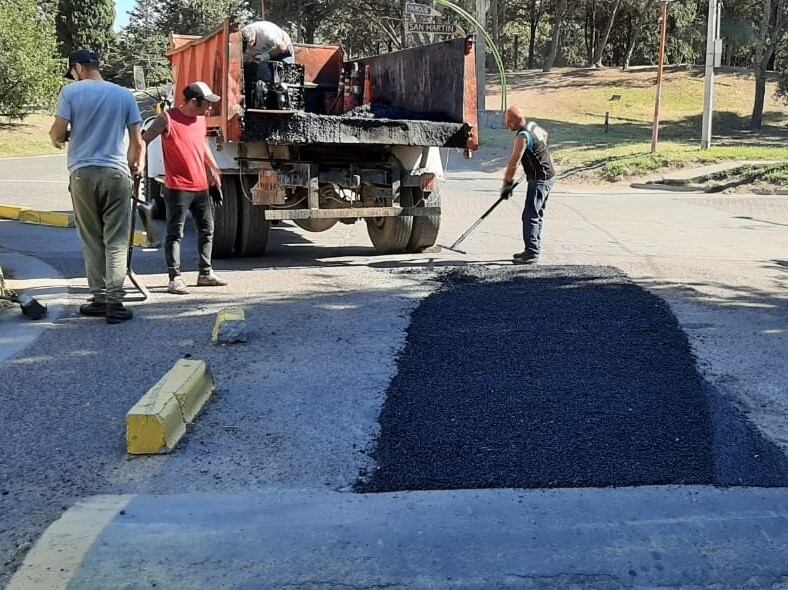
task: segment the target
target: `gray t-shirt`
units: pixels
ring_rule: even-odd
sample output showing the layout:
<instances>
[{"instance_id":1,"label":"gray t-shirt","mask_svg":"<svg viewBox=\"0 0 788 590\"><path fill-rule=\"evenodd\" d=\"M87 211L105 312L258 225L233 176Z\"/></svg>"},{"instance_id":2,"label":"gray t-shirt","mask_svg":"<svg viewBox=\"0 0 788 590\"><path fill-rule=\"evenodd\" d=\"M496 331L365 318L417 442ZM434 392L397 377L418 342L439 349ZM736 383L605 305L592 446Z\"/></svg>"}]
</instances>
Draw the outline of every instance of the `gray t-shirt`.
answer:
<instances>
[{"instance_id":1,"label":"gray t-shirt","mask_svg":"<svg viewBox=\"0 0 788 590\"><path fill-rule=\"evenodd\" d=\"M68 146L67 165L69 172L88 166L110 167L129 173L124 139L127 126L134 124L141 124L142 120L136 100L130 91L109 82L97 80L84 80L66 85L62 90L58 99L56 115L70 122L71 132Z\"/></svg>"},{"instance_id":2,"label":"gray t-shirt","mask_svg":"<svg viewBox=\"0 0 788 590\"><path fill-rule=\"evenodd\" d=\"M257 52L262 51L269 51L282 44L291 45L291 40L288 34L275 23L268 21L258 21L249 24L242 28L242 36L247 40L254 36L254 42L248 46Z\"/></svg>"}]
</instances>

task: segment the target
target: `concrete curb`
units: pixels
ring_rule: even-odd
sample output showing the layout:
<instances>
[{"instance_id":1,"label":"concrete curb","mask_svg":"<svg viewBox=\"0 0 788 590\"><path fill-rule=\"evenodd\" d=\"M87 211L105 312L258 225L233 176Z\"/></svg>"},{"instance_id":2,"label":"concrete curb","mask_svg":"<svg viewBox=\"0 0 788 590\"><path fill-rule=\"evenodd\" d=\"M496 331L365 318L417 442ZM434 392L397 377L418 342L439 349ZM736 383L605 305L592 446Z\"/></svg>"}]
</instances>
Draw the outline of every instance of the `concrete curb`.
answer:
<instances>
[{"instance_id":1,"label":"concrete curb","mask_svg":"<svg viewBox=\"0 0 788 590\"><path fill-rule=\"evenodd\" d=\"M75 219L74 214L66 213L33 210L22 207L5 205L0 205L0 219L5 219L16 220L24 223L65 228L71 228L75 227Z\"/></svg>"},{"instance_id":2,"label":"concrete curb","mask_svg":"<svg viewBox=\"0 0 788 590\"><path fill-rule=\"evenodd\" d=\"M223 309L218 312L212 334L212 340L213 344L229 344L247 341L247 335L244 309L240 307L233 307Z\"/></svg>"},{"instance_id":3,"label":"concrete curb","mask_svg":"<svg viewBox=\"0 0 788 590\"><path fill-rule=\"evenodd\" d=\"M186 431L186 425L194 420L215 389L213 378L205 362L185 359L177 362L128 412L126 418L127 431L126 433L128 454L157 454L171 451Z\"/></svg>"}]
</instances>

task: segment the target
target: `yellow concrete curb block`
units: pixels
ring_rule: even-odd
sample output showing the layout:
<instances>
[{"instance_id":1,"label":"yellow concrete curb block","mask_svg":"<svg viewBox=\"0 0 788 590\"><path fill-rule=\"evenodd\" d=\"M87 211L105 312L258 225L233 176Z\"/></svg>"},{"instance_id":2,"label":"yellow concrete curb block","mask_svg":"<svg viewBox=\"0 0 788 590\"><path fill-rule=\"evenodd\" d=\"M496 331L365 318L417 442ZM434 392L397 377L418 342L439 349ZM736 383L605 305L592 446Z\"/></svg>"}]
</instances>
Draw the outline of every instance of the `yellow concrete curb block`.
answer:
<instances>
[{"instance_id":1,"label":"yellow concrete curb block","mask_svg":"<svg viewBox=\"0 0 788 590\"><path fill-rule=\"evenodd\" d=\"M20 212L18 218L19 222L34 224L56 227L69 228L75 227L75 222L74 215L72 214L25 209Z\"/></svg>"},{"instance_id":2,"label":"yellow concrete curb block","mask_svg":"<svg viewBox=\"0 0 788 590\"><path fill-rule=\"evenodd\" d=\"M16 206L0 205L0 219L18 220L21 212L25 210L24 208Z\"/></svg>"},{"instance_id":3,"label":"yellow concrete curb block","mask_svg":"<svg viewBox=\"0 0 788 590\"><path fill-rule=\"evenodd\" d=\"M128 454L157 454L171 451L186 431L186 424L191 423L213 393L215 386L211 373L204 361L182 359L129 410L126 417L127 432L126 433Z\"/></svg>"},{"instance_id":4,"label":"yellow concrete curb block","mask_svg":"<svg viewBox=\"0 0 788 590\"><path fill-rule=\"evenodd\" d=\"M212 334L212 340L213 344L230 344L240 342L246 342L247 338L246 330L245 315L244 309L240 307L223 308L218 312Z\"/></svg>"}]
</instances>

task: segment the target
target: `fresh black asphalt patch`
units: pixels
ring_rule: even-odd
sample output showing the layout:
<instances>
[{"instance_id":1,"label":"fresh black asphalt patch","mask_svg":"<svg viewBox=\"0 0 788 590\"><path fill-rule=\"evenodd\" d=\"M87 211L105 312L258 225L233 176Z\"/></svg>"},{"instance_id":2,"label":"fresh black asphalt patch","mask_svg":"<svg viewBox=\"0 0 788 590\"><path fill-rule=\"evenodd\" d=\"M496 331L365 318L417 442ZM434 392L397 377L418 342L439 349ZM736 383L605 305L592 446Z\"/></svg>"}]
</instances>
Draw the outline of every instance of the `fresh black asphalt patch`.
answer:
<instances>
[{"instance_id":1,"label":"fresh black asphalt patch","mask_svg":"<svg viewBox=\"0 0 788 590\"><path fill-rule=\"evenodd\" d=\"M619 270L605 267L514 267L453 272L442 276L443 287L423 301L413 314L405 347L398 360L398 371L389 388L380 418L381 431L373 456L378 468L357 482L357 492L449 489L591 487L686 484L781 486L788 484L788 460L766 440L698 373L689 343L672 312L662 300L629 281Z\"/></svg>"}]
</instances>

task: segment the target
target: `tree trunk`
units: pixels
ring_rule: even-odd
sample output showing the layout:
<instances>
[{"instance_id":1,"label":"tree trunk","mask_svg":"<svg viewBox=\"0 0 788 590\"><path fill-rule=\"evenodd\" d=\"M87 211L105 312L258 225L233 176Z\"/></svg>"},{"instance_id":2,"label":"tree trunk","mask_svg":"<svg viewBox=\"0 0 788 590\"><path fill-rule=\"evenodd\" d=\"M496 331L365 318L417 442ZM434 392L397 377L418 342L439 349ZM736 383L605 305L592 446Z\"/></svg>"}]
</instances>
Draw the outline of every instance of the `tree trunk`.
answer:
<instances>
[{"instance_id":1,"label":"tree trunk","mask_svg":"<svg viewBox=\"0 0 788 590\"><path fill-rule=\"evenodd\" d=\"M530 5L530 28L529 49L528 62L527 66L529 70L534 68L535 51L536 35L539 21L542 14L542 8L540 3L539 9L537 11L537 0L531 0Z\"/></svg>"},{"instance_id":2,"label":"tree trunk","mask_svg":"<svg viewBox=\"0 0 788 590\"><path fill-rule=\"evenodd\" d=\"M549 72L553 68L560 49L560 41L564 16L566 10L567 0L556 0L553 31L550 49L547 57L543 66L543 72Z\"/></svg>"},{"instance_id":3,"label":"tree trunk","mask_svg":"<svg viewBox=\"0 0 788 590\"><path fill-rule=\"evenodd\" d=\"M623 65L623 71L629 71L631 59L638 42L641 30L639 17L634 24Z\"/></svg>"},{"instance_id":4,"label":"tree trunk","mask_svg":"<svg viewBox=\"0 0 788 590\"><path fill-rule=\"evenodd\" d=\"M615 0L615 4L613 6L607 26L601 36L599 37L594 54L593 63L594 67L602 67L602 62L604 51L611 33L620 4L620 0Z\"/></svg>"},{"instance_id":5,"label":"tree trunk","mask_svg":"<svg viewBox=\"0 0 788 590\"><path fill-rule=\"evenodd\" d=\"M761 129L763 122L763 114L765 102L766 82L766 70L756 63L755 72L755 94L754 105L750 125L751 129Z\"/></svg>"},{"instance_id":6,"label":"tree trunk","mask_svg":"<svg viewBox=\"0 0 788 590\"><path fill-rule=\"evenodd\" d=\"M763 0L763 7L764 13L762 18L759 42L756 51L754 66L755 82L755 95L750 127L755 130L760 129L763 124L763 113L765 104L766 82L767 68L776 52L777 46L783 34L784 26L783 18L784 14L784 0Z\"/></svg>"}]
</instances>

